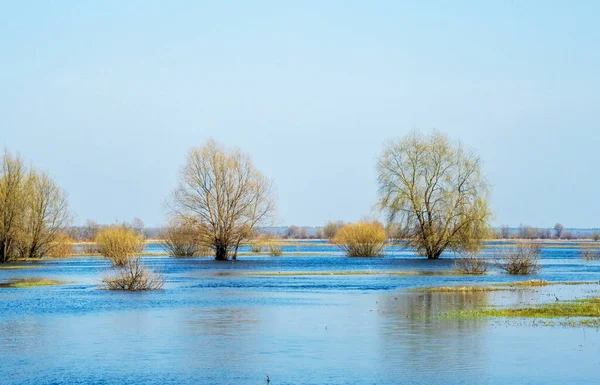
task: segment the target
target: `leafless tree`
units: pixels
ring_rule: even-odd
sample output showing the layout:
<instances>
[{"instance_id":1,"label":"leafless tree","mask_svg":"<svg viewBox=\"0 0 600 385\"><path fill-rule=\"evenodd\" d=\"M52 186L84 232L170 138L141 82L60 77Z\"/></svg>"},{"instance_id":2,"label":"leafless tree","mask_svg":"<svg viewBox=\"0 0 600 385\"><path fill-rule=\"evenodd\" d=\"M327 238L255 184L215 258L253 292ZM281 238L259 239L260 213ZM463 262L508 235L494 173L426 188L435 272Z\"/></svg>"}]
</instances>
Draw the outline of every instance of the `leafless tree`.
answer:
<instances>
[{"instance_id":1,"label":"leafless tree","mask_svg":"<svg viewBox=\"0 0 600 385\"><path fill-rule=\"evenodd\" d=\"M18 238L26 206L25 195L24 191L27 183L27 172L22 160L19 156L14 157L5 150L2 160L2 167L0 177L0 262L5 262L13 258L16 254Z\"/></svg>"},{"instance_id":2,"label":"leafless tree","mask_svg":"<svg viewBox=\"0 0 600 385\"><path fill-rule=\"evenodd\" d=\"M48 254L57 245L57 241L65 231L71 220L68 210L67 194L55 184L47 174L31 171L29 177L29 190L27 194L23 225L23 234L19 243L19 253L22 258L39 258Z\"/></svg>"},{"instance_id":3,"label":"leafless tree","mask_svg":"<svg viewBox=\"0 0 600 385\"><path fill-rule=\"evenodd\" d=\"M327 239L332 240L340 229L345 225L342 221L338 221L334 222L333 221L329 221L325 226L323 230L323 234Z\"/></svg>"},{"instance_id":4,"label":"leafless tree","mask_svg":"<svg viewBox=\"0 0 600 385\"><path fill-rule=\"evenodd\" d=\"M555 234L557 239L560 239L564 231L564 227L562 224L558 223L556 223L553 229L554 229Z\"/></svg>"},{"instance_id":5,"label":"leafless tree","mask_svg":"<svg viewBox=\"0 0 600 385\"><path fill-rule=\"evenodd\" d=\"M388 143L378 163L379 195L379 204L390 223L395 222L406 229L409 245L430 259L437 259L447 247L456 251L468 250L476 250L481 247L483 238L487 235L490 212L486 201L488 188L481 174L479 157L463 148L461 144L453 144L443 135L435 133L427 137L414 132L400 141Z\"/></svg>"},{"instance_id":6,"label":"leafless tree","mask_svg":"<svg viewBox=\"0 0 600 385\"><path fill-rule=\"evenodd\" d=\"M0 177L0 216L2 220L0 227L0 261L4 262L14 257L27 258L39 258L48 254L59 244L71 221L66 194L47 174L34 169L26 170L20 158L4 153L2 173Z\"/></svg>"},{"instance_id":7,"label":"leafless tree","mask_svg":"<svg viewBox=\"0 0 600 385\"><path fill-rule=\"evenodd\" d=\"M504 239L509 239L511 235L511 230L509 226L507 225L502 225L501 228L501 237Z\"/></svg>"},{"instance_id":8,"label":"leafless tree","mask_svg":"<svg viewBox=\"0 0 600 385\"><path fill-rule=\"evenodd\" d=\"M198 227L202 243L214 249L216 260L226 260L231 255L235 260L239 244L253 235L253 230L270 219L275 207L271 181L256 169L248 156L237 150L228 150L210 139L203 147L191 149L188 154L186 164L181 171L179 185L173 194L169 204L173 216L182 220L191 222Z\"/></svg>"},{"instance_id":9,"label":"leafless tree","mask_svg":"<svg viewBox=\"0 0 600 385\"><path fill-rule=\"evenodd\" d=\"M292 225L290 226L288 226L285 232L285 236L286 238L295 239L299 238L300 234L300 229L298 226Z\"/></svg>"}]
</instances>

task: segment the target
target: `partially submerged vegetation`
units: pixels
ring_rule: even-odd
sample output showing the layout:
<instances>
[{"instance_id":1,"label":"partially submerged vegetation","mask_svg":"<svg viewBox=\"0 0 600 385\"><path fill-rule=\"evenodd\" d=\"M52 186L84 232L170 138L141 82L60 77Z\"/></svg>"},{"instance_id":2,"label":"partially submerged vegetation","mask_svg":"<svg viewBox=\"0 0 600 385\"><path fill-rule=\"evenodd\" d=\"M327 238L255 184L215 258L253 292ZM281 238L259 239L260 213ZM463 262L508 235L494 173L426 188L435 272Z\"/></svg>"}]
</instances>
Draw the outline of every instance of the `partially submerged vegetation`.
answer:
<instances>
[{"instance_id":1,"label":"partially submerged vegetation","mask_svg":"<svg viewBox=\"0 0 600 385\"><path fill-rule=\"evenodd\" d=\"M96 239L100 254L104 257L110 260L113 266L121 267L126 265L128 260L137 254L141 253L144 246L144 239L132 228L125 224L107 227L98 232Z\"/></svg>"},{"instance_id":2,"label":"partially submerged vegetation","mask_svg":"<svg viewBox=\"0 0 600 385\"><path fill-rule=\"evenodd\" d=\"M10 280L9 282L5 283L0 283L0 288L27 288L43 286L50 286L57 285L66 284L67 282L42 278L33 277L31 278L26 278Z\"/></svg>"},{"instance_id":3,"label":"partially submerged vegetation","mask_svg":"<svg viewBox=\"0 0 600 385\"><path fill-rule=\"evenodd\" d=\"M465 254L467 255L462 255L454 261L454 269L458 272L462 274L475 275L482 275L487 272L488 266L484 258L473 254Z\"/></svg>"},{"instance_id":4,"label":"partially submerged vegetation","mask_svg":"<svg viewBox=\"0 0 600 385\"><path fill-rule=\"evenodd\" d=\"M459 312L463 315L478 317L503 317L526 318L545 318L568 317L600 317L600 296L591 298L568 301L560 301L527 307L511 308L495 308Z\"/></svg>"},{"instance_id":5,"label":"partially submerged vegetation","mask_svg":"<svg viewBox=\"0 0 600 385\"><path fill-rule=\"evenodd\" d=\"M596 261L600 260L600 250L596 248L594 248L589 245L585 245L581 247L580 252L581 257L586 261Z\"/></svg>"},{"instance_id":6,"label":"partially submerged vegetation","mask_svg":"<svg viewBox=\"0 0 600 385\"><path fill-rule=\"evenodd\" d=\"M28 269L37 268L40 266L34 265L8 265L4 266L0 265L0 270L15 270Z\"/></svg>"},{"instance_id":7,"label":"partially submerged vegetation","mask_svg":"<svg viewBox=\"0 0 600 385\"><path fill-rule=\"evenodd\" d=\"M488 185L482 174L480 158L459 143L452 143L445 135L435 132L430 135L423 135L415 132L398 141L388 143L378 162L379 204L389 223L395 223L399 229L398 235L420 254L430 259L438 259L447 248L456 251L478 251L488 232L488 220L491 214L487 203Z\"/></svg>"},{"instance_id":8,"label":"partially submerged vegetation","mask_svg":"<svg viewBox=\"0 0 600 385\"><path fill-rule=\"evenodd\" d=\"M71 220L68 208L67 195L46 173L33 168L28 168L20 157L14 156L5 151L0 162L0 263L22 258L37 259L48 255L64 241L64 233Z\"/></svg>"},{"instance_id":9,"label":"partially submerged vegetation","mask_svg":"<svg viewBox=\"0 0 600 385\"><path fill-rule=\"evenodd\" d=\"M541 252L541 246L538 244L521 243L500 252L495 257L495 263L498 268L512 275L527 275L535 273L539 270L539 260Z\"/></svg>"},{"instance_id":10,"label":"partially submerged vegetation","mask_svg":"<svg viewBox=\"0 0 600 385\"><path fill-rule=\"evenodd\" d=\"M127 260L125 265L118 267L106 276L102 282L105 283L107 289L112 290L138 291L153 290L157 290L162 288L164 284L164 277L159 273L154 272L142 264L139 257L135 257Z\"/></svg>"},{"instance_id":11,"label":"partially submerged vegetation","mask_svg":"<svg viewBox=\"0 0 600 385\"><path fill-rule=\"evenodd\" d=\"M478 286L446 286L442 287L430 287L418 288L414 290L420 292L435 293L450 293L473 292L488 292L506 290L498 287Z\"/></svg>"},{"instance_id":12,"label":"partially submerged vegetation","mask_svg":"<svg viewBox=\"0 0 600 385\"><path fill-rule=\"evenodd\" d=\"M207 246L203 245L201 241L202 239L201 234L197 226L192 222L176 218L171 221L163 234L163 238L162 242L163 247L170 256L177 257L189 257L208 256L211 251Z\"/></svg>"},{"instance_id":13,"label":"partially submerged vegetation","mask_svg":"<svg viewBox=\"0 0 600 385\"><path fill-rule=\"evenodd\" d=\"M364 221L347 225L338 230L332 242L337 245L345 252L347 256L354 257L374 257L381 256L387 240L387 234L382 224L376 221L370 222Z\"/></svg>"}]
</instances>

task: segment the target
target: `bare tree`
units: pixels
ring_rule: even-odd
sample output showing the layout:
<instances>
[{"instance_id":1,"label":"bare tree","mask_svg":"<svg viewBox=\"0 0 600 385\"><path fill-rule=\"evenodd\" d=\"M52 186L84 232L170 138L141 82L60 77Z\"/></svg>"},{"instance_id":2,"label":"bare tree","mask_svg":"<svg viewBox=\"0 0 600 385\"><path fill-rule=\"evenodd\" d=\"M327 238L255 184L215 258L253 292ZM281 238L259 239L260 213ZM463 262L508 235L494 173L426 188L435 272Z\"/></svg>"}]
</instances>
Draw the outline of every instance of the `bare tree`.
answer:
<instances>
[{"instance_id":1,"label":"bare tree","mask_svg":"<svg viewBox=\"0 0 600 385\"><path fill-rule=\"evenodd\" d=\"M430 259L437 259L445 249L472 251L480 248L488 230L487 222L490 215L486 199L488 187L481 174L479 157L465 150L461 144L453 144L443 135L436 132L429 136L414 133L397 142L392 142L387 145L378 163L379 203L390 223L397 222L401 228L406 228L409 245Z\"/></svg>"},{"instance_id":2,"label":"bare tree","mask_svg":"<svg viewBox=\"0 0 600 385\"><path fill-rule=\"evenodd\" d=\"M58 243L70 222L66 194L54 182L48 175L35 169L27 170L22 161L19 157L13 157L5 151L2 161L2 168L0 176L0 262L5 262L16 257L27 258L39 258L48 254Z\"/></svg>"},{"instance_id":3,"label":"bare tree","mask_svg":"<svg viewBox=\"0 0 600 385\"><path fill-rule=\"evenodd\" d=\"M511 234L511 230L509 226L507 225L502 225L501 228L501 237L504 239L509 239Z\"/></svg>"},{"instance_id":4,"label":"bare tree","mask_svg":"<svg viewBox=\"0 0 600 385\"><path fill-rule=\"evenodd\" d=\"M564 231L564 227L562 224L558 223L556 223L553 229L554 229L555 234L557 239L560 239Z\"/></svg>"},{"instance_id":5,"label":"bare tree","mask_svg":"<svg viewBox=\"0 0 600 385\"><path fill-rule=\"evenodd\" d=\"M288 238L295 239L299 238L300 233L300 229L298 226L292 225L290 226L288 226L285 232L285 237Z\"/></svg>"},{"instance_id":6,"label":"bare tree","mask_svg":"<svg viewBox=\"0 0 600 385\"><path fill-rule=\"evenodd\" d=\"M325 226L323 230L323 234L327 239L332 240L340 229L345 225L342 221L332 222L334 221L329 221Z\"/></svg>"},{"instance_id":7,"label":"bare tree","mask_svg":"<svg viewBox=\"0 0 600 385\"><path fill-rule=\"evenodd\" d=\"M226 260L231 255L235 260L240 243L250 237L256 227L266 222L274 211L275 206L272 191L272 182L255 168L249 157L238 150L229 150L219 145L211 139L203 146L189 151L186 164L181 171L179 187L174 191L170 205L172 215L186 221L190 221L198 227L202 243L214 249L216 260Z\"/></svg>"},{"instance_id":8,"label":"bare tree","mask_svg":"<svg viewBox=\"0 0 600 385\"><path fill-rule=\"evenodd\" d=\"M19 242L19 253L21 258L39 258L48 254L58 245L58 241L66 230L71 220L68 209L67 194L57 186L47 174L31 171L29 175L28 187L26 195L26 206L22 228L22 236Z\"/></svg>"},{"instance_id":9,"label":"bare tree","mask_svg":"<svg viewBox=\"0 0 600 385\"><path fill-rule=\"evenodd\" d=\"M16 254L18 238L26 205L24 197L24 191L26 187L27 179L26 170L22 160L18 156L13 157L6 150L3 155L1 172L0 177L0 262L5 262L13 258Z\"/></svg>"},{"instance_id":10,"label":"bare tree","mask_svg":"<svg viewBox=\"0 0 600 385\"><path fill-rule=\"evenodd\" d=\"M101 226L95 221L90 219L87 219L85 225L80 228L80 234L81 240L88 241L93 241L100 230Z\"/></svg>"}]
</instances>

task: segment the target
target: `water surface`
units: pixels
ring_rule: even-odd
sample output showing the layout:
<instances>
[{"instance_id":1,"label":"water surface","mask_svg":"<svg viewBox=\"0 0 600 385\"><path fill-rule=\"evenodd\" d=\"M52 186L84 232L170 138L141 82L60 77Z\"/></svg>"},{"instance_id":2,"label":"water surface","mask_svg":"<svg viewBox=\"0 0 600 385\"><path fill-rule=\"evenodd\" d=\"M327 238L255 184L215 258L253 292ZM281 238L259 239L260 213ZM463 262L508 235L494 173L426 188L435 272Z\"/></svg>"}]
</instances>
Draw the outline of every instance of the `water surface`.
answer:
<instances>
[{"instance_id":1,"label":"water surface","mask_svg":"<svg viewBox=\"0 0 600 385\"><path fill-rule=\"evenodd\" d=\"M510 306L598 295L600 285L552 286L511 291L467 293L415 293L416 287L497 283L533 277L513 278L493 270L481 277L442 275L407 276L389 275L260 276L247 273L348 271L381 273L403 271L438 272L452 270L452 254L434 262L417 257L409 250L398 247L389 250L383 258L347 259L336 249L320 243L286 247L283 253L310 253L283 257L244 256L235 262L217 262L207 258L179 259L164 257L144 257L144 262L161 271L168 281L162 291L139 293L112 292L98 289L100 280L110 268L108 262L95 256L37 262L27 270L0 270L0 283L12 278L41 277L69 281L68 285L22 289L0 289L0 384L112 383L178 384L185 383L264 384L267 373L273 384L319 384L476 383L493 384L520 383L543 384L596 382L600 360L600 333L596 329L534 326L529 322L500 322L496 320L458 320L439 317L443 312L493 305ZM554 281L600 281L600 263L581 261L576 248L545 248L542 253L542 270L532 278Z\"/></svg>"}]
</instances>

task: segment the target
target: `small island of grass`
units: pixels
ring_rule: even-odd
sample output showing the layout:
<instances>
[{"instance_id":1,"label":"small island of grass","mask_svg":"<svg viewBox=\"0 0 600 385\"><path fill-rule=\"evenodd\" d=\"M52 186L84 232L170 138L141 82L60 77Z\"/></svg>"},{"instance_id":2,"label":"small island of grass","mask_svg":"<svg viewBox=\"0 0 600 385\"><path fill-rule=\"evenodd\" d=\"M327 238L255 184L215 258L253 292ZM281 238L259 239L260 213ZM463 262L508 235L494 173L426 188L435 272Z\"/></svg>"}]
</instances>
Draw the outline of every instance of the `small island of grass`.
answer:
<instances>
[{"instance_id":1,"label":"small island of grass","mask_svg":"<svg viewBox=\"0 0 600 385\"><path fill-rule=\"evenodd\" d=\"M42 278L24 278L22 279L15 279L5 283L0 283L0 288L28 288L44 286L51 286L65 284L67 282L61 281Z\"/></svg>"}]
</instances>

